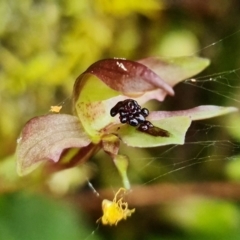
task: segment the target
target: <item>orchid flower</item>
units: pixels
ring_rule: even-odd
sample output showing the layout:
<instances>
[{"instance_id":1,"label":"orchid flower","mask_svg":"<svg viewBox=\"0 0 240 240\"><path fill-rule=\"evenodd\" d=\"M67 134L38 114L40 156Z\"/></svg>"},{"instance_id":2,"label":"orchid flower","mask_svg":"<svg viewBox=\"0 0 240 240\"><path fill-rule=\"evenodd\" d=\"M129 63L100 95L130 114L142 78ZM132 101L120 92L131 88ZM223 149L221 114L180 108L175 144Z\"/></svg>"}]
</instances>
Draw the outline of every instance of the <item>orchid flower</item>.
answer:
<instances>
[{"instance_id":1,"label":"orchid flower","mask_svg":"<svg viewBox=\"0 0 240 240\"><path fill-rule=\"evenodd\" d=\"M178 83L200 72L209 65L210 60L192 56L167 59L152 57L136 61L132 61L118 58L101 60L93 64L77 78L73 88L73 103L74 115L70 115L58 113L53 113L34 118L27 122L18 140L17 153L17 170L20 175L25 175L31 172L44 162L56 162L64 168L74 166L87 160L94 154L101 149L111 156L122 178L124 187L129 190L130 186L127 174L127 169L129 162L128 157L119 154L120 140L129 146L142 148L159 146L171 144L184 144L186 132L192 121L209 118L236 111L236 107L224 107L208 105L180 111L155 111L145 114L146 121L151 123L155 132L154 134L149 131L140 131L139 127L124 123L119 118L116 113L111 114L119 102L133 100L140 106L152 99L163 101L167 95L174 96L173 86ZM75 153L66 161L66 154L72 148L76 149Z\"/></svg>"}]
</instances>

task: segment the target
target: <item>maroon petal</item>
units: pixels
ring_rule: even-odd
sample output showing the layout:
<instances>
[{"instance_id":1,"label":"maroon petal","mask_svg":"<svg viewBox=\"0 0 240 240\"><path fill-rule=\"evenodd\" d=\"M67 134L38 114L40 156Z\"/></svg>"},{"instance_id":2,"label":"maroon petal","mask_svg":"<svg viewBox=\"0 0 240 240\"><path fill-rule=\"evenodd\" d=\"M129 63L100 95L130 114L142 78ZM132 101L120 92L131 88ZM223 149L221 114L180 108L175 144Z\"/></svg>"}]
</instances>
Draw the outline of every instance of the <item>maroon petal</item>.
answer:
<instances>
[{"instance_id":1,"label":"maroon petal","mask_svg":"<svg viewBox=\"0 0 240 240\"><path fill-rule=\"evenodd\" d=\"M17 170L20 175L25 175L29 173L35 169L41 162L48 161L52 161L57 162L59 159L63 150L69 148L74 148L72 147L80 148L86 146L90 143L90 140L84 131L77 117L65 114L50 114L44 116L36 117L27 122L27 123L22 131L20 138L18 140L17 153Z\"/></svg>"},{"instance_id":2,"label":"maroon petal","mask_svg":"<svg viewBox=\"0 0 240 240\"><path fill-rule=\"evenodd\" d=\"M139 93L156 89L157 88L163 89L165 92L171 95L174 95L174 92L171 86L170 86L160 77L154 72L147 67L140 63L133 61L122 59L104 59L106 60L101 60L93 64L82 74L78 77L75 84L74 89L78 89L78 85L85 73L90 73L97 76L100 79L107 85L113 89L125 93Z\"/></svg>"}]
</instances>

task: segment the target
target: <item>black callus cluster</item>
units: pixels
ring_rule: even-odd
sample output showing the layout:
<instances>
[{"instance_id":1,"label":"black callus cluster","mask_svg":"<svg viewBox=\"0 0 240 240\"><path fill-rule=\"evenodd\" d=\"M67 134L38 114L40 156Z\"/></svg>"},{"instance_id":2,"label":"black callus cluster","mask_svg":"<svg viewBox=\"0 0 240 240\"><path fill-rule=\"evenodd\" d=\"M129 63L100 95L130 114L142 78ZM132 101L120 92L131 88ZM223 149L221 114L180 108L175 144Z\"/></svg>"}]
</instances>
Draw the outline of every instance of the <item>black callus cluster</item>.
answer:
<instances>
[{"instance_id":1,"label":"black callus cluster","mask_svg":"<svg viewBox=\"0 0 240 240\"><path fill-rule=\"evenodd\" d=\"M126 99L126 100L118 102L110 111L110 115L113 117L119 114L119 118L121 123L126 123L132 126L137 127L138 125L138 130L142 132L144 132L154 136L158 136L167 137L170 135L167 131L154 126L151 122L146 120L146 118L149 114L149 110L145 108L141 108L141 106L135 100L131 99Z\"/></svg>"},{"instance_id":2,"label":"black callus cluster","mask_svg":"<svg viewBox=\"0 0 240 240\"><path fill-rule=\"evenodd\" d=\"M131 99L126 99L126 100L118 102L111 110L110 113L112 117L116 116L118 114L120 115L119 118L121 122L122 123L126 123L132 126L136 126L140 125L139 127L143 130L154 126L148 121L146 121L146 117L150 114L149 113L148 109L144 108L141 108L141 106L135 100Z\"/></svg>"}]
</instances>

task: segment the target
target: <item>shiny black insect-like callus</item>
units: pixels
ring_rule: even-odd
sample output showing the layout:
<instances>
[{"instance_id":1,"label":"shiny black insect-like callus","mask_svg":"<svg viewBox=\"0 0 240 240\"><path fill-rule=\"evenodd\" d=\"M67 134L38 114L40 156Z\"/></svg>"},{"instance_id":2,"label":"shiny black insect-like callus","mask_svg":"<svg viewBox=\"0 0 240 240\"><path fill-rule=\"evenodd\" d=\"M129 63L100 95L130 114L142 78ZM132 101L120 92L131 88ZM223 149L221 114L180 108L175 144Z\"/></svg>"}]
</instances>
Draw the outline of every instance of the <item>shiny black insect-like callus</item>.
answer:
<instances>
[{"instance_id":1,"label":"shiny black insect-like callus","mask_svg":"<svg viewBox=\"0 0 240 240\"><path fill-rule=\"evenodd\" d=\"M137 120L140 125L142 123L146 120L145 119L144 115L140 113L136 113L134 116L136 120Z\"/></svg>"},{"instance_id":2,"label":"shiny black insect-like callus","mask_svg":"<svg viewBox=\"0 0 240 240\"><path fill-rule=\"evenodd\" d=\"M170 135L171 134L167 131L158 127L154 126L151 122L147 121L143 122L145 123L140 124L138 128L136 129L147 134L158 137L169 137Z\"/></svg>"},{"instance_id":3,"label":"shiny black insect-like callus","mask_svg":"<svg viewBox=\"0 0 240 240\"><path fill-rule=\"evenodd\" d=\"M142 107L141 112L145 118L146 117L149 115L149 110L145 108L143 108Z\"/></svg>"},{"instance_id":4,"label":"shiny black insect-like callus","mask_svg":"<svg viewBox=\"0 0 240 240\"><path fill-rule=\"evenodd\" d=\"M126 100L118 102L110 111L110 115L113 117L117 115L118 114L120 115L119 118L122 124L123 123L127 123L132 126L138 126L138 125L143 123L147 121L146 120L145 118L149 115L149 113L148 109L145 108L141 109L141 106L135 100L131 99L126 99Z\"/></svg>"},{"instance_id":5,"label":"shiny black insect-like callus","mask_svg":"<svg viewBox=\"0 0 240 240\"><path fill-rule=\"evenodd\" d=\"M148 130L149 128L153 127L153 124L152 123L148 121L144 121L143 123L139 125L138 130L143 131L143 132Z\"/></svg>"},{"instance_id":6,"label":"shiny black insect-like callus","mask_svg":"<svg viewBox=\"0 0 240 240\"><path fill-rule=\"evenodd\" d=\"M119 113L120 116L122 117L126 117L130 114L129 113L123 110L120 110Z\"/></svg>"},{"instance_id":7,"label":"shiny black insect-like callus","mask_svg":"<svg viewBox=\"0 0 240 240\"><path fill-rule=\"evenodd\" d=\"M112 117L116 116L119 112L119 108L122 106L123 102L121 101L119 102L110 110L110 114Z\"/></svg>"},{"instance_id":8,"label":"shiny black insect-like callus","mask_svg":"<svg viewBox=\"0 0 240 240\"><path fill-rule=\"evenodd\" d=\"M160 137L170 137L170 133L166 130L159 128L155 126L152 126L154 127L148 129L146 133L147 133L153 136Z\"/></svg>"},{"instance_id":9,"label":"shiny black insect-like callus","mask_svg":"<svg viewBox=\"0 0 240 240\"><path fill-rule=\"evenodd\" d=\"M127 123L128 121L128 117L124 116L124 117L119 116L121 117L119 118L121 123Z\"/></svg>"},{"instance_id":10,"label":"shiny black insect-like callus","mask_svg":"<svg viewBox=\"0 0 240 240\"><path fill-rule=\"evenodd\" d=\"M137 127L137 130L153 136L169 137L170 136L169 132L163 129L154 126L151 122L146 120L146 118L149 114L149 110L145 108L141 108L141 106L135 100L131 99L126 99L126 100L118 102L110 111L111 116L113 117L119 114L119 118L121 123L126 123L134 127Z\"/></svg>"},{"instance_id":11,"label":"shiny black insect-like callus","mask_svg":"<svg viewBox=\"0 0 240 240\"><path fill-rule=\"evenodd\" d=\"M135 109L136 107L136 105L132 99L131 101L127 101L126 104L126 109L130 111Z\"/></svg>"},{"instance_id":12,"label":"shiny black insect-like callus","mask_svg":"<svg viewBox=\"0 0 240 240\"><path fill-rule=\"evenodd\" d=\"M128 122L130 124L128 125L134 126L138 126L139 124L138 120L134 118L130 118Z\"/></svg>"},{"instance_id":13,"label":"shiny black insect-like callus","mask_svg":"<svg viewBox=\"0 0 240 240\"><path fill-rule=\"evenodd\" d=\"M140 106L135 100L131 99L126 99L126 100L118 102L110 111L110 115L113 117L117 115L119 112L120 117L119 118L122 124L127 122L127 123L133 126L137 126L138 124L143 122L145 119L146 111L141 112L141 108Z\"/></svg>"}]
</instances>

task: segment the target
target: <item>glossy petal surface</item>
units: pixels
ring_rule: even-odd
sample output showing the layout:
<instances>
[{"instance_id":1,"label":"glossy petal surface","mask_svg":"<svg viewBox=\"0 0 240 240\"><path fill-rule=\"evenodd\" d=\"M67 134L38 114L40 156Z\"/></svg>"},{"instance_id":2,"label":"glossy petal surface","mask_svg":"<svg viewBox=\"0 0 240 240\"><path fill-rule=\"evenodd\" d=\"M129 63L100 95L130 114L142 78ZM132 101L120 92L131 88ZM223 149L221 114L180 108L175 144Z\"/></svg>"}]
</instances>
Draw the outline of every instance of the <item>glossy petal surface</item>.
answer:
<instances>
[{"instance_id":1,"label":"glossy petal surface","mask_svg":"<svg viewBox=\"0 0 240 240\"><path fill-rule=\"evenodd\" d=\"M115 58L113 59L107 59L101 60L91 65L83 74L90 73L96 76L100 79L107 85L111 88L119 92L126 93L144 92L158 88L165 90L167 94L173 95L174 93L172 88L159 76L149 68L142 64L138 62L124 59L119 59ZM78 82L81 79L77 79Z\"/></svg>"}]
</instances>

